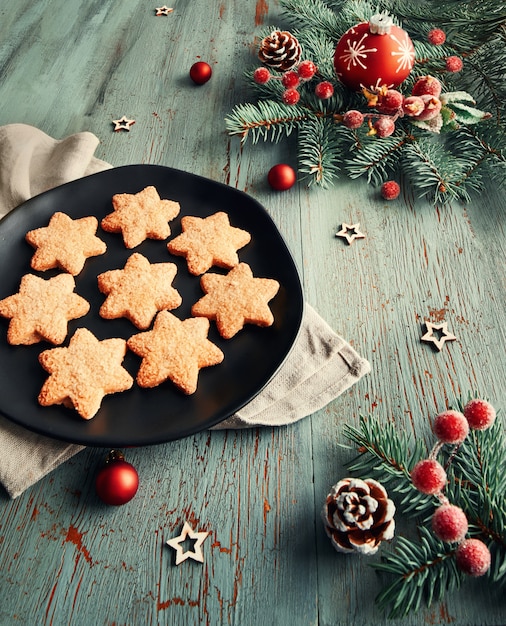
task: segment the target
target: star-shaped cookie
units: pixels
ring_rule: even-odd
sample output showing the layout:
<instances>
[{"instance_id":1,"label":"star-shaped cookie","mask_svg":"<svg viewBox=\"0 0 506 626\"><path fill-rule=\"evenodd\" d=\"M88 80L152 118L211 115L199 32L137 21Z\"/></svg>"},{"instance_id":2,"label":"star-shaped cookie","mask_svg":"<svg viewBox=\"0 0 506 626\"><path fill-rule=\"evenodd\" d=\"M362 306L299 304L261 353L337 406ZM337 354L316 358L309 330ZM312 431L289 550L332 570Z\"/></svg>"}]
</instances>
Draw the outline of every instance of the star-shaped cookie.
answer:
<instances>
[{"instance_id":1,"label":"star-shaped cookie","mask_svg":"<svg viewBox=\"0 0 506 626\"><path fill-rule=\"evenodd\" d=\"M94 216L90 216L78 219L73 219L61 212L56 212L50 219L48 226L29 231L25 236L26 240L36 250L31 260L31 268L40 271L56 268L66 271L75 276L79 274L83 268L87 258L106 253L106 244L96 236L99 221Z\"/></svg>"},{"instance_id":2,"label":"star-shaped cookie","mask_svg":"<svg viewBox=\"0 0 506 626\"><path fill-rule=\"evenodd\" d=\"M126 247L130 249L135 247L147 239L164 240L171 234L169 222L179 214L180 208L179 203L169 200L161 199L155 187L149 186L135 194L122 193L113 195L112 202L114 211L102 219L101 226L106 232L121 233Z\"/></svg>"},{"instance_id":3,"label":"star-shaped cookie","mask_svg":"<svg viewBox=\"0 0 506 626\"><path fill-rule=\"evenodd\" d=\"M194 275L201 275L214 265L230 269L239 263L237 251L251 241L251 236L247 231L231 226L227 214L223 212L218 212L208 217L204 218L185 216L181 219L182 233L167 243L168 252L178 256L182 256L186 258L189 272Z\"/></svg>"},{"instance_id":4,"label":"star-shaped cookie","mask_svg":"<svg viewBox=\"0 0 506 626\"><path fill-rule=\"evenodd\" d=\"M40 391L38 399L42 406L61 404L74 409L85 419L90 419L98 412L104 395L125 391L133 386L133 380L129 373L121 366L126 352L126 341L119 338L113 338L100 341L87 328L79 328L71 338L68 347L59 347L44 351L39 356L39 362L50 375Z\"/></svg>"},{"instance_id":5,"label":"star-shaped cookie","mask_svg":"<svg viewBox=\"0 0 506 626\"><path fill-rule=\"evenodd\" d=\"M224 275L208 273L201 277L201 286L206 295L194 304L192 308L192 315L205 317L215 321L220 335L226 339L233 337L247 323L263 326L273 325L274 317L267 303L276 295L279 289L279 282L273 279L261 278L254 278L249 264L241 263Z\"/></svg>"},{"instance_id":6,"label":"star-shaped cookie","mask_svg":"<svg viewBox=\"0 0 506 626\"><path fill-rule=\"evenodd\" d=\"M182 299L178 291L172 286L172 282L177 272L177 266L173 263L159 263L151 264L148 259L139 253L134 253L128 259L123 269L111 270L97 276L99 290L107 296L98 313L105 319L127 318L138 328L144 330L148 328L157 312L164 309L169 310L179 307Z\"/></svg>"},{"instance_id":7,"label":"star-shaped cookie","mask_svg":"<svg viewBox=\"0 0 506 626\"><path fill-rule=\"evenodd\" d=\"M209 327L209 321L204 318L190 318L182 321L168 311L160 311L157 316L152 330L134 335L127 342L128 348L143 358L136 379L140 387L148 388L157 386L169 379L182 391L187 394L196 392L200 368L219 364L224 358L223 352L207 338Z\"/></svg>"},{"instance_id":8,"label":"star-shaped cookie","mask_svg":"<svg viewBox=\"0 0 506 626\"><path fill-rule=\"evenodd\" d=\"M18 293L10 296L0 301L0 315L10 319L7 335L8 342L13 345L31 345L44 340L56 345L61 344L64 340L67 334L69 320L80 318L88 313L90 306L87 300L74 293L75 283L73 275L63 273L47 280L31 274L27 274L22 277Z\"/></svg>"}]
</instances>

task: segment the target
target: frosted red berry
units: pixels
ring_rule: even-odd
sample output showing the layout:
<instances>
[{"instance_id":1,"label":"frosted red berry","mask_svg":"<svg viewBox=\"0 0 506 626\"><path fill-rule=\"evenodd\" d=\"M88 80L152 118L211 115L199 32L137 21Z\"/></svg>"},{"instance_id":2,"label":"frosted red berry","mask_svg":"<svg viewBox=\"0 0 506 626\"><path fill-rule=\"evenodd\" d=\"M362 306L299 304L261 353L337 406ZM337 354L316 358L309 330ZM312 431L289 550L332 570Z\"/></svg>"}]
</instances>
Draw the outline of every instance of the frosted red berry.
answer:
<instances>
[{"instance_id":1,"label":"frosted red berry","mask_svg":"<svg viewBox=\"0 0 506 626\"><path fill-rule=\"evenodd\" d=\"M293 105L297 104L300 99L300 94L295 88L291 88L286 90L285 90L282 95L282 99L284 103L289 105Z\"/></svg>"},{"instance_id":2,"label":"frosted red berry","mask_svg":"<svg viewBox=\"0 0 506 626\"><path fill-rule=\"evenodd\" d=\"M305 60L300 63L297 69L297 72L300 78L307 81L311 79L315 75L317 71L317 67L314 62L309 60Z\"/></svg>"},{"instance_id":3,"label":"frosted red berry","mask_svg":"<svg viewBox=\"0 0 506 626\"><path fill-rule=\"evenodd\" d=\"M389 89L381 99L381 106L389 110L395 110L399 109L402 105L403 101L403 95L398 91L393 89Z\"/></svg>"},{"instance_id":4,"label":"frosted red berry","mask_svg":"<svg viewBox=\"0 0 506 626\"><path fill-rule=\"evenodd\" d=\"M254 72L253 77L254 81L258 84L263 84L267 83L270 79L271 75L269 71L266 67L258 67Z\"/></svg>"},{"instance_id":5,"label":"frosted red berry","mask_svg":"<svg viewBox=\"0 0 506 626\"><path fill-rule=\"evenodd\" d=\"M442 45L446 40L446 35L443 30L438 28L433 28L435 29L430 30L428 34L428 40L431 44L436 45Z\"/></svg>"},{"instance_id":6,"label":"frosted red berry","mask_svg":"<svg viewBox=\"0 0 506 626\"><path fill-rule=\"evenodd\" d=\"M284 73L282 79L282 83L284 87L288 89L290 88L294 88L298 86L300 82L299 76L297 72L291 70Z\"/></svg>"},{"instance_id":7,"label":"frosted red berry","mask_svg":"<svg viewBox=\"0 0 506 626\"><path fill-rule=\"evenodd\" d=\"M424 103L424 110L417 116L417 120L426 121L434 118L440 113L442 106L441 101L436 97L429 94L425 94L420 97Z\"/></svg>"},{"instance_id":8,"label":"frosted red berry","mask_svg":"<svg viewBox=\"0 0 506 626\"><path fill-rule=\"evenodd\" d=\"M315 89L315 93L318 98L323 99L328 99L333 96L334 91L334 87L330 82L326 81L322 81L316 85Z\"/></svg>"},{"instance_id":9,"label":"frosted red berry","mask_svg":"<svg viewBox=\"0 0 506 626\"><path fill-rule=\"evenodd\" d=\"M463 540L468 530L468 520L463 510L459 507L449 504L443 504L436 509L432 517L431 522L432 529L435 535L441 540L447 542L459 542Z\"/></svg>"},{"instance_id":10,"label":"frosted red berry","mask_svg":"<svg viewBox=\"0 0 506 626\"><path fill-rule=\"evenodd\" d=\"M481 541L477 539L465 539L458 547L456 553L456 562L459 569L466 574L474 577L478 577L484 575L490 567L491 561L491 555L487 546Z\"/></svg>"},{"instance_id":11,"label":"frosted red berry","mask_svg":"<svg viewBox=\"0 0 506 626\"><path fill-rule=\"evenodd\" d=\"M441 94L442 88L440 81L435 77L428 75L419 78L415 83L412 89L412 96L420 96L428 94L437 97Z\"/></svg>"},{"instance_id":12,"label":"frosted red berry","mask_svg":"<svg viewBox=\"0 0 506 626\"><path fill-rule=\"evenodd\" d=\"M381 189L381 193L382 197L386 200L394 200L399 196L400 192L400 188L399 184L395 181L387 181L382 184Z\"/></svg>"},{"instance_id":13,"label":"frosted red berry","mask_svg":"<svg viewBox=\"0 0 506 626\"><path fill-rule=\"evenodd\" d=\"M479 399L474 399L468 402L464 408L464 415L471 429L484 430L490 427L494 422L496 418L496 412L493 406L487 401Z\"/></svg>"},{"instance_id":14,"label":"frosted red berry","mask_svg":"<svg viewBox=\"0 0 506 626\"><path fill-rule=\"evenodd\" d=\"M374 123L373 127L378 137L383 138L387 137L393 134L395 130L395 124L394 120L386 116L382 116Z\"/></svg>"},{"instance_id":15,"label":"frosted red berry","mask_svg":"<svg viewBox=\"0 0 506 626\"><path fill-rule=\"evenodd\" d=\"M416 117L422 113L425 109L425 105L423 101L420 96L410 96L404 99L402 107L404 114L410 117Z\"/></svg>"},{"instance_id":16,"label":"frosted red berry","mask_svg":"<svg viewBox=\"0 0 506 626\"><path fill-rule=\"evenodd\" d=\"M433 495L442 491L446 483L446 472L439 462L433 459L426 459L417 463L411 472L411 479L414 486L418 491L428 495Z\"/></svg>"},{"instance_id":17,"label":"frosted red berry","mask_svg":"<svg viewBox=\"0 0 506 626\"><path fill-rule=\"evenodd\" d=\"M455 56L451 56L446 59L445 63L446 69L447 71L455 73L461 71L463 67L463 62L459 57Z\"/></svg>"},{"instance_id":18,"label":"frosted red berry","mask_svg":"<svg viewBox=\"0 0 506 626\"><path fill-rule=\"evenodd\" d=\"M350 129L357 129L363 124L364 120L364 115L360 111L356 110L351 110L346 112L343 116L343 121L344 126Z\"/></svg>"},{"instance_id":19,"label":"frosted red berry","mask_svg":"<svg viewBox=\"0 0 506 626\"><path fill-rule=\"evenodd\" d=\"M451 444L457 444L463 442L469 431L469 424L463 413L453 410L449 410L443 412L436 416L433 426L433 430L436 436L441 442Z\"/></svg>"}]
</instances>

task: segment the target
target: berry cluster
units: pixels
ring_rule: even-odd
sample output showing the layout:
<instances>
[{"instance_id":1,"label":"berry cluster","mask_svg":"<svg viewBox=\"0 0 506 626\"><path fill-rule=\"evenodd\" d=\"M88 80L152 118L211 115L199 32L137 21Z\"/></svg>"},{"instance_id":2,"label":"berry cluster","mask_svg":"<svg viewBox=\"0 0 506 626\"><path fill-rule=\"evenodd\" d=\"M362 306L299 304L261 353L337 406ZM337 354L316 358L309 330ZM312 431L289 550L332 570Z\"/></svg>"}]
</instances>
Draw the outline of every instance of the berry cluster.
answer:
<instances>
[{"instance_id":1,"label":"berry cluster","mask_svg":"<svg viewBox=\"0 0 506 626\"><path fill-rule=\"evenodd\" d=\"M454 410L448 410L438 415L433 423L433 430L438 440L428 458L417 463L411 472L411 479L415 488L422 493L436 496L440 503L432 517L431 523L434 534L442 541L458 544L455 554L458 568L467 575L480 576L486 573L490 566L491 558L489 549L482 541L472 538L465 539L468 529L468 520L462 509L449 503L443 492L447 479L445 468L435 458L443 445L448 444L459 446L467 436L470 429L484 430L490 427L495 420L496 414L494 407L487 401L479 399L473 399L466 404L462 413Z\"/></svg>"},{"instance_id":2,"label":"berry cluster","mask_svg":"<svg viewBox=\"0 0 506 626\"><path fill-rule=\"evenodd\" d=\"M282 99L285 104L293 105L297 104L300 99L300 93L298 89L301 85L313 79L317 72L317 67L313 61L309 60L304 60L293 69L286 71L281 75L273 75L267 67L260 67L255 70L253 74L254 81L258 84L265 84L272 79L281 81L285 90L282 95ZM328 99L334 94L334 86L328 81L321 81L316 84L314 92L317 97L321 99Z\"/></svg>"}]
</instances>

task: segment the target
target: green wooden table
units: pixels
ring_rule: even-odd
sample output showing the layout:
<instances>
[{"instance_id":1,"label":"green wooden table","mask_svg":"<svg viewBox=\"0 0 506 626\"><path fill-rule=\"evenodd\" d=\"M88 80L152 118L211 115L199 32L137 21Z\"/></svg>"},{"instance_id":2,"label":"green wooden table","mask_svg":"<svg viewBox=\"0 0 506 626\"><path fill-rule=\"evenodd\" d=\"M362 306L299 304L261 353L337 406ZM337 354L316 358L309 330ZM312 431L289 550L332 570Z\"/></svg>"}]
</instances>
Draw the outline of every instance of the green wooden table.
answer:
<instances>
[{"instance_id":1,"label":"green wooden table","mask_svg":"<svg viewBox=\"0 0 506 626\"><path fill-rule=\"evenodd\" d=\"M504 196L491 187L467 205L434 206L406 197L387 204L366 183L341 181L335 189L317 190L296 186L286 193L273 193L266 184L266 172L276 162L293 162L289 144L241 149L225 132L224 118L234 105L248 98L242 71L252 63L254 38L261 26L277 23L279 8L275 1L240 2L176 1L171 15L156 17L154 1L82 2L76 0L2 1L0 8L0 124L19 122L36 126L57 139L87 129L101 138L97 156L116 166L143 163L159 164L190 171L248 192L267 208L286 240L299 267L307 301L372 364L372 373L327 407L291 427L201 433L176 442L127 451L142 480L138 494L127 506L115 508L100 504L94 492L94 477L105 451L88 448L14 500L0 493L0 624L59 625L237 624L350 625L390 623L372 602L382 583L365 558L340 556L331 548L320 521L320 509L330 486L346 474L345 464L354 456L344 445L343 423L358 424L359 414L372 414L397 423L431 444L430 419L453 397L474 388L504 408L506 371L504 316L506 285ZM401 624L506 624L506 596L482 581L472 581L465 590L403 619ZM188 561L175 567L173 551L164 542L178 534L185 520L211 533L203 545L204 564ZM420 341L423 321L444 319L458 339L438 353ZM212 81L196 88L187 77L190 65L204 59L214 67ZM359 223L367 237L350 246L334 236L342 222ZM111 120L125 115L137 121L130 132L114 133Z\"/></svg>"}]
</instances>

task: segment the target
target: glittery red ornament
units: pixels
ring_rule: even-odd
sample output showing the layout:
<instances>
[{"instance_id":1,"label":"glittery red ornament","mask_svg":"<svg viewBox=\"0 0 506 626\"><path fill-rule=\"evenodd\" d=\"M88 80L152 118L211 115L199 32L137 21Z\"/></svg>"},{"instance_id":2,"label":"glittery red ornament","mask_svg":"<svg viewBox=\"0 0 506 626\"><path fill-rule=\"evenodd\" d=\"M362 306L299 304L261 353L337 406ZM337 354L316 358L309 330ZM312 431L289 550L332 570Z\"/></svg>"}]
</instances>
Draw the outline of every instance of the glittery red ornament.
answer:
<instances>
[{"instance_id":1,"label":"glittery red ornament","mask_svg":"<svg viewBox=\"0 0 506 626\"><path fill-rule=\"evenodd\" d=\"M406 31L394 24L389 16L385 14L376 14L367 22L361 23L351 28L342 36L337 45L334 56L334 66L339 79L348 87L356 91L366 88L373 91L384 85L390 88L400 85L407 77L413 68L415 56L414 46Z\"/></svg>"},{"instance_id":2,"label":"glittery red ornament","mask_svg":"<svg viewBox=\"0 0 506 626\"><path fill-rule=\"evenodd\" d=\"M190 69L190 77L196 85L201 85L205 84L210 78L212 74L212 70L211 66L207 62L200 61L193 64Z\"/></svg>"},{"instance_id":3,"label":"glittery red ornament","mask_svg":"<svg viewBox=\"0 0 506 626\"><path fill-rule=\"evenodd\" d=\"M289 165L281 163L272 167L268 173L268 182L273 189L279 191L285 191L291 188L296 181L296 174L293 168Z\"/></svg>"},{"instance_id":4,"label":"glittery red ornament","mask_svg":"<svg viewBox=\"0 0 506 626\"><path fill-rule=\"evenodd\" d=\"M96 492L100 499L107 504L117 506L125 504L133 498L138 490L139 478L137 471L133 465L124 460L124 454L117 450L112 450L108 455L104 465L99 471L96 477L95 484Z\"/></svg>"}]
</instances>

